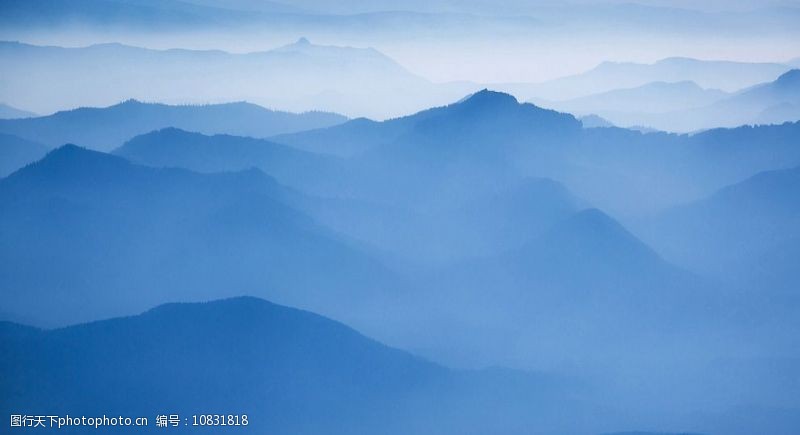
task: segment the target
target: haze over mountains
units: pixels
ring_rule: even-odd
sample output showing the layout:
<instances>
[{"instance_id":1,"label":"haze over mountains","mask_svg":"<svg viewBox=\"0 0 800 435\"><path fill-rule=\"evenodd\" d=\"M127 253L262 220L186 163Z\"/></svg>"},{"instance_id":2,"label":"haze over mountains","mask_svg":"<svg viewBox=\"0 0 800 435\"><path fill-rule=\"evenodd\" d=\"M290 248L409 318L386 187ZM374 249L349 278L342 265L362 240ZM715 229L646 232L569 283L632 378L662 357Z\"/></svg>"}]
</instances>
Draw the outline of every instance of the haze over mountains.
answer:
<instances>
[{"instance_id":1,"label":"haze over mountains","mask_svg":"<svg viewBox=\"0 0 800 435\"><path fill-rule=\"evenodd\" d=\"M581 402L570 396L576 388L556 377L498 370L474 371L453 371L374 341L339 323L315 314L277 305L258 299L245 297L200 304L167 304L134 316L45 331L0 322L0 347L4 352L2 372L11 375L3 381L7 392L0 403L4 411L18 406L23 408L58 398L53 412L65 413L78 407L86 412L154 415L166 409L188 416L197 408L211 407L228 412L248 415L248 426L234 428L244 433L432 433L444 431L475 433L523 425L541 433L566 423L576 431L586 424L552 417L547 411L557 404L574 406ZM126 367L127 376L95 368L106 366ZM211 373L232 373L227 377L210 377L201 387L195 382ZM539 405L536 412L517 406L521 402ZM37 357L44 349L57 349L47 358ZM26 385L25 380L38 378L36 389ZM120 428L133 433L147 428ZM114 394L122 388L130 394Z\"/></svg>"},{"instance_id":2,"label":"haze over mountains","mask_svg":"<svg viewBox=\"0 0 800 435\"><path fill-rule=\"evenodd\" d=\"M779 166L788 168L797 161L797 123L732 130L714 130L695 135L644 134L624 129L581 129L582 125L572 116L543 109L528 103L522 105L509 95L490 91L482 91L455 104L380 123L364 120L355 120L330 128L274 137L276 141L311 151L350 157L380 175L380 183L362 183L360 195L371 195L366 189L377 190L385 185L380 196L384 202L417 185L425 192L408 195L419 205L427 195L457 198L461 189L471 192L495 190L518 177L530 176L547 177L559 181L590 203L623 214L638 214L707 195L720 188L758 172ZM435 190L437 176L448 181L447 194ZM418 176L412 181L403 176L410 164ZM765 150L754 150L746 144L757 142L765 143Z\"/></svg>"},{"instance_id":3,"label":"haze over mountains","mask_svg":"<svg viewBox=\"0 0 800 435\"><path fill-rule=\"evenodd\" d=\"M392 59L373 49L315 45L303 37L295 43L266 51L241 54L204 50L154 50L115 44L105 44L79 48L46 47L10 42L0 42L0 57L5 64L3 84L0 88L1 98L44 112L79 106L109 106L132 97L144 101L162 101L185 104L246 100L266 106L297 112L324 110L341 113L352 117L391 118L450 102L485 85L468 82L434 83L410 72ZM650 127L661 130L687 132L716 127L731 127L747 123L779 123L798 119L795 84L787 64L708 61L680 58L670 58L651 64L605 63L583 74L540 83L497 84L493 86L545 106L579 115L597 114L618 125ZM286 130L306 130L315 126L286 124ZM247 131L203 131L255 135ZM92 71L104 71L100 77L92 76ZM175 126L165 122L152 128ZM125 59L106 63L106 58ZM767 91L772 86L781 91Z\"/></svg>"},{"instance_id":4,"label":"haze over mountains","mask_svg":"<svg viewBox=\"0 0 800 435\"><path fill-rule=\"evenodd\" d=\"M727 271L737 270L737 265L751 264L766 253L798 237L797 220L800 216L796 194L800 180L800 169L794 168L774 171L762 172L746 180L720 190L707 198L668 210L658 217L651 231L658 237L653 242L662 247L670 256L682 264L691 265L701 270L710 268L722 276L730 274L732 279L737 273ZM711 228L707 222L719 222Z\"/></svg>"},{"instance_id":5,"label":"haze over mountains","mask_svg":"<svg viewBox=\"0 0 800 435\"><path fill-rule=\"evenodd\" d=\"M9 120L0 120L0 131L55 147L68 143L74 143L101 151L110 151L135 136L168 127L184 128L208 134L236 134L242 136L262 137L335 125L345 121L345 116L323 112L309 112L297 114L270 110L253 104L241 102L211 105L194 105L175 106L152 103L145 103L135 100L127 100L106 108L80 108L41 117Z\"/></svg>"},{"instance_id":6,"label":"haze over mountains","mask_svg":"<svg viewBox=\"0 0 800 435\"><path fill-rule=\"evenodd\" d=\"M690 81L703 88L718 89L728 92L733 92L760 83L770 81L792 68L785 64L779 63L755 63L724 61L710 61L688 58L666 58L650 64L623 62L605 62L582 74L561 78L542 84L531 90L529 98L533 96L546 99L569 99L619 89L639 87L656 82L665 82L670 83Z\"/></svg>"},{"instance_id":7,"label":"haze over mountains","mask_svg":"<svg viewBox=\"0 0 800 435\"><path fill-rule=\"evenodd\" d=\"M0 103L0 119L7 119L24 118L36 116L37 115L32 112L25 111L5 104Z\"/></svg>"},{"instance_id":8,"label":"haze over mountains","mask_svg":"<svg viewBox=\"0 0 800 435\"><path fill-rule=\"evenodd\" d=\"M744 124L777 124L800 119L798 109L800 86L797 78L800 70L794 69L780 75L776 80L751 86L734 93L727 93L714 89L703 89L693 82L664 83L654 82L637 88L616 90L560 102L540 101L542 105L582 115L597 114L609 119L613 123L624 126L647 126L666 131L691 132L712 127L732 127Z\"/></svg>"},{"instance_id":9,"label":"haze over mountains","mask_svg":"<svg viewBox=\"0 0 800 435\"><path fill-rule=\"evenodd\" d=\"M23 139L16 136L4 134L0 134L0 177L5 177L18 169L43 157L49 149L41 144Z\"/></svg>"},{"instance_id":10,"label":"haze over mountains","mask_svg":"<svg viewBox=\"0 0 800 435\"><path fill-rule=\"evenodd\" d=\"M800 76L797 69L800 5L796 0L493 1L239 0L6 0L0 6L0 113L0 362L0 412L13 415L51 414L148 416L150 427L117 427L120 434L153 430L156 415L178 413L187 431L292 434L502 434L579 435L619 434L794 435L800 432L800 271ZM248 427L191 427L193 414L248 414ZM68 433L85 434L112 430L73 426Z\"/></svg>"},{"instance_id":11,"label":"haze over mountains","mask_svg":"<svg viewBox=\"0 0 800 435\"><path fill-rule=\"evenodd\" d=\"M154 50L117 44L103 44L80 48L36 46L14 42L0 42L0 60L4 65L4 78L0 91L3 97L43 112L49 112L75 106L106 106L131 98L143 101L158 101L185 104L209 103L246 100L255 103L297 112L323 110L359 116L383 117L396 116L452 100L467 92L470 85L435 86L430 82L409 72L391 59L373 49L314 45L302 37L297 42L267 51L240 54L211 50ZM32 67L38 73L29 74Z\"/></svg>"},{"instance_id":12,"label":"haze over mountains","mask_svg":"<svg viewBox=\"0 0 800 435\"><path fill-rule=\"evenodd\" d=\"M26 289L7 296L14 300L5 308L39 324L62 324L128 312L132 307L145 308L172 293L171 299L219 297L247 292L268 296L269 289L286 288L291 281L292 292L281 295L297 302L311 297L333 302L342 298L330 289L337 287L335 275L343 277L342 285L367 303L373 285L389 291L383 267L351 242L324 229L288 203L291 193L257 170L234 173L203 175L176 169L159 170L132 165L124 159L67 145L49 153L44 159L0 181L2 194L3 281L11 288ZM45 250L50 258L48 275L34 273ZM16 305L36 304L41 312L12 308ZM61 294L48 296L51 288L62 288ZM318 270L318 275L305 274L304 270ZM231 282L232 274L239 276L239 283ZM226 255L235 249L237 257Z\"/></svg>"}]
</instances>

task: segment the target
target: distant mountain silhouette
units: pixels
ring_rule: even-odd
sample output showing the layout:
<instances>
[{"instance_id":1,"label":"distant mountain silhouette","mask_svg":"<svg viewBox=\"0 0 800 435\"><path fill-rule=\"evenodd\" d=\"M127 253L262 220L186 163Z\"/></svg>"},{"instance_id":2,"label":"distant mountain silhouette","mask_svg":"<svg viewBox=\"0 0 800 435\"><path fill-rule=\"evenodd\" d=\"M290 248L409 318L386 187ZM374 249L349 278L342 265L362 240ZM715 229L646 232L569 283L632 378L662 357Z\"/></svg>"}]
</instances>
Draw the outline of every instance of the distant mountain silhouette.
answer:
<instances>
[{"instance_id":1,"label":"distant mountain silhouette","mask_svg":"<svg viewBox=\"0 0 800 435\"><path fill-rule=\"evenodd\" d=\"M731 92L769 80L789 70L789 66L776 63L751 63L724 61L715 61L676 57L661 60L652 64L605 62L587 72L573 76L557 79L526 89L528 98L534 97L553 100L566 100L619 89L628 89L646 85L653 82L670 82L691 81L703 88L716 89Z\"/></svg>"},{"instance_id":2,"label":"distant mountain silhouette","mask_svg":"<svg viewBox=\"0 0 800 435\"><path fill-rule=\"evenodd\" d=\"M0 103L0 119L6 119L27 118L37 116L35 113L23 110L4 104Z\"/></svg>"},{"instance_id":3,"label":"distant mountain silhouette","mask_svg":"<svg viewBox=\"0 0 800 435\"><path fill-rule=\"evenodd\" d=\"M105 108L80 108L43 117L15 120L0 120L0 130L55 147L68 143L75 143L95 150L110 151L134 136L167 127L176 127L209 134L235 134L243 136L265 137L271 135L334 125L347 120L340 115L320 112L310 112L299 114L273 111L250 103L234 103L194 106L175 106L160 104L144 103L134 100L127 101Z\"/></svg>"},{"instance_id":4,"label":"distant mountain silhouette","mask_svg":"<svg viewBox=\"0 0 800 435\"><path fill-rule=\"evenodd\" d=\"M219 135L207 136L202 134L189 132L174 128L168 128L135 137L113 152L118 155L140 164L153 167L178 167L200 172L241 171L255 167L278 179L281 183L300 188L305 191L335 193L338 186L336 180L344 176L343 163L333 157L321 156L265 140L227 135Z\"/></svg>"},{"instance_id":5,"label":"distant mountain silhouette","mask_svg":"<svg viewBox=\"0 0 800 435\"><path fill-rule=\"evenodd\" d=\"M394 120L379 122L364 118L358 118L336 126L277 136L271 138L277 142L284 143L304 150L343 157L351 157L362 153L376 144L392 142L409 129L407 117Z\"/></svg>"},{"instance_id":6,"label":"distant mountain silhouette","mask_svg":"<svg viewBox=\"0 0 800 435\"><path fill-rule=\"evenodd\" d=\"M743 106L761 111L755 120L764 123L781 123L787 121L795 121L800 120L800 69L794 69L782 75L773 82L763 84L743 91L723 103L728 106Z\"/></svg>"},{"instance_id":7,"label":"distant mountain silhouette","mask_svg":"<svg viewBox=\"0 0 800 435\"><path fill-rule=\"evenodd\" d=\"M6 285L9 311L21 318L29 318L40 324L55 325L126 313L170 299L200 299L245 293L269 296L311 307L324 304L324 312L337 312L344 300L354 314L351 295L367 304L373 295L372 288L382 288L382 297L393 288L385 268L352 242L326 229L292 206L297 195L257 170L205 175L178 169L155 169L134 165L121 158L68 145L49 153L46 157L0 181L0 221L2 225L0 256L4 265L0 273Z\"/></svg>"},{"instance_id":8,"label":"distant mountain silhouette","mask_svg":"<svg viewBox=\"0 0 800 435\"><path fill-rule=\"evenodd\" d=\"M5 177L20 168L43 157L47 153L48 148L41 144L23 139L12 135L0 134L0 178Z\"/></svg>"},{"instance_id":9,"label":"distant mountain silhouette","mask_svg":"<svg viewBox=\"0 0 800 435\"><path fill-rule=\"evenodd\" d=\"M570 394L572 388L554 378L505 370L461 371L448 369L375 342L342 324L310 312L289 308L249 296L204 303L163 305L136 316L101 321L52 330L38 330L0 322L0 347L3 351L4 394L0 402L1 410L50 408L49 414L65 414L79 408L88 415L141 415L150 418L149 428L114 428L123 433L157 432L154 416L167 412L186 418L190 426L198 409L214 409L214 413L247 414L248 425L234 428L241 433L403 434L480 433L499 429L506 433L529 433L529 429L575 431L585 425L575 419L550 413L557 406L569 406L573 415L601 416Z\"/></svg>"},{"instance_id":10,"label":"distant mountain silhouette","mask_svg":"<svg viewBox=\"0 0 800 435\"><path fill-rule=\"evenodd\" d=\"M736 279L739 275L739 271L750 270L759 257L800 237L800 229L797 224L800 214L800 169L796 168L760 173L744 181L727 187L704 199L666 211L650 224L646 233L652 241L664 254L689 267L717 275L721 278Z\"/></svg>"},{"instance_id":11,"label":"distant mountain silhouette","mask_svg":"<svg viewBox=\"0 0 800 435\"><path fill-rule=\"evenodd\" d=\"M555 286L565 285L576 290L586 291L593 286L607 286L620 294L602 293L602 297L611 299L617 297L624 299L643 297L639 292L646 288L650 294L646 297L655 299L678 297L674 290L664 291L670 287L665 282L660 285L649 281L658 276L663 279L668 277L686 279L681 272L661 259L654 251L635 237L620 224L606 214L596 209L588 209L575 214L554 226L548 231L519 249L505 255L504 260L515 274L546 282L549 276ZM623 294L629 290L633 293Z\"/></svg>"},{"instance_id":12,"label":"distant mountain silhouette","mask_svg":"<svg viewBox=\"0 0 800 435\"><path fill-rule=\"evenodd\" d=\"M41 112L51 112L65 107L104 106L130 98L146 101L191 102L210 102L243 99L266 106L297 112L316 110L332 111L350 116L368 116L382 118L401 115L450 101L478 86L469 84L434 84L411 73L387 56L374 49L319 45L302 38L297 42L270 50L247 53L231 53L214 50L156 50L117 44L101 44L78 48L68 48L30 45L16 42L0 42L0 60L4 65L3 97ZM306 128L274 129L273 134L302 130ZM309 128L333 125L329 122L305 127ZM26 74L34 64L38 74ZM110 58L117 59L112 64L106 61Z\"/></svg>"},{"instance_id":13,"label":"distant mountain silhouette","mask_svg":"<svg viewBox=\"0 0 800 435\"><path fill-rule=\"evenodd\" d=\"M732 319L724 314L725 304L715 293L715 287L693 275L668 263L609 216L597 209L588 209L567 217L519 247L492 257L473 259L437 269L423 278L422 288L444 294L451 302L449 317L428 320L443 330L458 328L474 334L463 346L475 346L472 350L500 354L512 362L519 358L511 343L526 342L530 357L544 366L562 359L585 358L601 361L616 355L624 360L634 347L647 346L649 338L655 335L665 340L679 340L681 336L700 341L712 340L713 332L730 328ZM506 313L498 316L485 316L478 320L459 315L460 311L468 312L470 306L480 306L488 312ZM486 327L500 332L491 337L479 332ZM710 335L697 332L694 325L704 325ZM435 342L442 339L432 332L428 340ZM667 331L675 334L671 339L663 335ZM467 353L462 358L481 358ZM713 321L707 317L712 311L716 315ZM602 350L591 343L603 343Z\"/></svg>"},{"instance_id":14,"label":"distant mountain silhouette","mask_svg":"<svg viewBox=\"0 0 800 435\"><path fill-rule=\"evenodd\" d=\"M353 120L338 127L273 138L277 141L310 150L323 150L332 154L348 156L358 155L351 161L370 182L354 183L352 194L372 200L407 204L411 200L424 207L428 199L447 200L454 204L517 182L524 177L510 168L518 155L573 140L579 133L582 127L579 121L569 115L539 108L531 104L521 104L508 94L484 90L452 104L427 110L408 116L377 123L365 120ZM413 178L408 178L409 170L415 174Z\"/></svg>"},{"instance_id":15,"label":"distant mountain silhouette","mask_svg":"<svg viewBox=\"0 0 800 435\"><path fill-rule=\"evenodd\" d=\"M331 226L389 251L402 252L410 258L425 256L424 251L436 256L466 256L505 249L528 239L554 222L577 210L582 201L574 197L560 184L552 180L527 178L489 193L476 192L463 203L454 203L431 215L414 215L397 208L390 209L380 206L381 198L372 196L373 201L352 202L337 198L359 189L359 185L372 182L367 178L370 170L346 160L321 156L264 140L223 135L209 136L172 129L165 129L136 137L114 152L134 162L154 167L178 167L202 172L235 171L256 167L274 176L281 182L305 192L332 197L321 201L307 201L295 204ZM392 226L394 231L385 231L386 226Z\"/></svg>"},{"instance_id":16,"label":"distant mountain silhouette","mask_svg":"<svg viewBox=\"0 0 800 435\"><path fill-rule=\"evenodd\" d=\"M771 309L779 308L783 315L794 316L794 311L798 306L796 295L796 287L800 279L800 272L796 266L800 260L800 237L793 237L788 233L785 238L776 245L770 248L749 264L748 287L753 289L766 288L770 289L769 299L765 298Z\"/></svg>"},{"instance_id":17,"label":"distant mountain silhouette","mask_svg":"<svg viewBox=\"0 0 800 435\"><path fill-rule=\"evenodd\" d=\"M595 114L591 114L578 118L581 122L584 128L606 128L615 127L615 125L609 121Z\"/></svg>"},{"instance_id":18,"label":"distant mountain silhouette","mask_svg":"<svg viewBox=\"0 0 800 435\"><path fill-rule=\"evenodd\" d=\"M695 83L688 81L673 83L655 82L631 89L620 89L564 101L552 102L540 102L545 106L568 112L582 115L594 113L607 118L619 125L634 125L641 120L640 113L661 113L707 106L730 95L718 90L701 88Z\"/></svg>"},{"instance_id":19,"label":"distant mountain silhouette","mask_svg":"<svg viewBox=\"0 0 800 435\"><path fill-rule=\"evenodd\" d=\"M720 188L766 170L800 165L800 151L794 145L800 136L800 124L716 129L693 135L679 135L653 132L647 133L618 128L586 129L572 116L516 102L511 96L484 90L453 104L382 122L359 119L329 128L273 137L274 141L307 150L348 157L354 186L347 194L363 199L428 207L433 203L458 203L507 188L527 177L550 178L564 185L578 197L612 214L641 215L705 196Z\"/></svg>"},{"instance_id":20,"label":"distant mountain silhouette","mask_svg":"<svg viewBox=\"0 0 800 435\"><path fill-rule=\"evenodd\" d=\"M550 179L538 178L525 178L519 183L504 189L475 198L456 208L454 213L444 213L446 223L438 233L446 234L448 225L453 233L453 238L460 238L462 242L469 240L469 234L474 233L481 249L462 247L458 250L465 253L473 252L473 255L483 255L511 249L526 243L550 229L554 224L576 212L585 206L585 201L576 197L561 184Z\"/></svg>"},{"instance_id":21,"label":"distant mountain silhouette","mask_svg":"<svg viewBox=\"0 0 800 435\"><path fill-rule=\"evenodd\" d=\"M550 163L555 169L543 174L561 182L578 195L598 207L617 215L638 215L657 212L666 208L707 196L719 189L763 171L800 165L800 151L794 144L800 135L800 122L780 125L715 129L692 135L680 135L661 133L642 133L625 129L584 129L578 147L566 147L561 162ZM591 165L578 164L591 160Z\"/></svg>"},{"instance_id":22,"label":"distant mountain silhouette","mask_svg":"<svg viewBox=\"0 0 800 435\"><path fill-rule=\"evenodd\" d=\"M553 224L579 210L586 203L575 196L559 183L549 179L535 178L525 178L518 182L487 193L478 193L461 203L444 202L434 211L416 213L401 207L380 207L368 202L325 201L320 205L312 206L310 213L329 225L381 249L398 255L406 261L419 265L438 264L480 256L495 255L525 243L549 229Z\"/></svg>"},{"instance_id":23,"label":"distant mountain silhouette","mask_svg":"<svg viewBox=\"0 0 800 435\"><path fill-rule=\"evenodd\" d=\"M779 124L785 122L800 121L800 70L792 70L783 74L775 80L749 87L711 104L691 109L680 110L658 114L634 113L627 115L628 121L648 125L665 130L687 132L717 127L733 127L749 124Z\"/></svg>"}]
</instances>

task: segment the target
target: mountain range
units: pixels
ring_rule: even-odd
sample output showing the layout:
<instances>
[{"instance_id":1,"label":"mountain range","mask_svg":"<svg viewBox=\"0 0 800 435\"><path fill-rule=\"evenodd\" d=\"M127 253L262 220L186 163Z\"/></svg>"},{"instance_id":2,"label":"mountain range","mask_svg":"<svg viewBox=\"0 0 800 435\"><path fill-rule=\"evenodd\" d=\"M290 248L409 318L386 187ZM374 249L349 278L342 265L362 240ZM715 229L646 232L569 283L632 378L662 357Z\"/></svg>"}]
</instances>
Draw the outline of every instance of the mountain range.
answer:
<instances>
[{"instance_id":1,"label":"mountain range","mask_svg":"<svg viewBox=\"0 0 800 435\"><path fill-rule=\"evenodd\" d=\"M691 82L671 83L651 83L638 88L612 91L560 102L540 101L542 105L577 114L597 114L618 125L629 126L647 126L666 131L691 132L714 127L734 127L745 124L777 124L799 120L800 92L799 70L790 70L772 81L748 87L733 93L727 93L717 90L703 89Z\"/></svg>"},{"instance_id":2,"label":"mountain range","mask_svg":"<svg viewBox=\"0 0 800 435\"><path fill-rule=\"evenodd\" d=\"M364 247L325 228L291 205L295 194L258 170L213 174L199 174L180 169L155 169L134 165L121 158L68 145L48 153L46 157L0 181L2 259L4 266L0 272L8 288L27 290L7 293L10 303L5 307L17 318L43 325L56 325L94 319L111 314L123 314L165 301L168 295L175 299L193 300L247 293L268 296L301 306L337 310L345 300L342 290L369 305L374 289L382 288L381 298L392 292L391 274ZM35 273L44 254L48 257L48 274ZM31 303L38 307L33 311L23 308Z\"/></svg>"},{"instance_id":3,"label":"mountain range","mask_svg":"<svg viewBox=\"0 0 800 435\"><path fill-rule=\"evenodd\" d=\"M6 119L25 118L37 116L35 113L23 110L4 104L0 103L0 119Z\"/></svg>"},{"instance_id":4,"label":"mountain range","mask_svg":"<svg viewBox=\"0 0 800 435\"><path fill-rule=\"evenodd\" d=\"M316 154L266 140L230 135L215 135L211 136L189 132L175 128L167 128L134 137L112 152L135 163L153 167L178 167L204 173L244 171L255 167L274 177L281 183L308 193L328 194L334 196L341 191L342 179L348 176L344 162L334 157Z\"/></svg>"},{"instance_id":5,"label":"mountain range","mask_svg":"<svg viewBox=\"0 0 800 435\"><path fill-rule=\"evenodd\" d=\"M587 128L571 115L519 102L510 95L484 89L448 105L381 122L357 119L325 128L259 139L164 128L135 137L109 155L67 144L0 180L0 281L7 285L2 317L35 326L58 326L134 313L172 300L195 301L250 294L331 316L385 342L450 366L474 368L492 365L544 369L588 377L604 396L632 414L658 416L632 422L624 417L601 427L592 423L590 433L637 427L688 428L710 433L753 433L760 411L769 416L770 432L791 433L792 417L779 410L798 408L792 385L774 388L776 376L792 376L791 370L762 373L752 354L795 358L791 343L798 330L792 284L795 246L794 171L774 172L799 166L798 123L712 130L692 135L645 133L619 128ZM679 258L659 236L675 241L698 241L734 253L741 243L754 243L737 282ZM648 214L672 223L676 205L755 177L722 196L721 212L688 213L687 231L673 238L664 227L648 233ZM724 370L720 359L742 360L747 368ZM550 420L556 429L542 433L565 433L563 420ZM734 408L741 424L724 426ZM752 283L762 279L776 286L766 291ZM751 399L764 405L762 412L749 405ZM424 393L448 404L450 397ZM12 334L31 330L14 325ZM58 355L52 365L70 360Z\"/></svg>"},{"instance_id":6,"label":"mountain range","mask_svg":"<svg viewBox=\"0 0 800 435\"><path fill-rule=\"evenodd\" d=\"M424 321L437 326L430 331L464 330L470 332L459 343L468 350L455 356L458 361L474 359L476 364L485 363L479 356L486 352L504 357L503 363L514 366L532 358L539 367L556 367L579 360L592 360L599 364L609 363L615 354L620 365L634 364L640 358L667 358L651 347L647 356L636 355L654 334L666 341L686 336L691 329L694 343L705 342L723 331L730 331L732 320L723 315L726 304L720 300L713 285L668 263L611 217L596 209L585 209L563 217L519 246L493 256L479 257L441 267L420 276L422 294L435 293L439 299L451 301L441 313ZM431 331L426 338L428 348L452 338ZM485 315L478 321L467 315L475 305L483 307ZM694 355L704 359L702 349L693 349ZM698 324L704 324L704 332L692 329ZM603 343L602 349L590 343ZM710 311L718 314L705 317Z\"/></svg>"},{"instance_id":7,"label":"mountain range","mask_svg":"<svg viewBox=\"0 0 800 435\"><path fill-rule=\"evenodd\" d=\"M723 188L709 197L664 211L651 223L649 240L669 257L682 264L732 279L736 278L742 265L751 264L763 255L800 237L798 226L800 219L800 203L797 199L800 192L800 169L793 168L759 173L739 183Z\"/></svg>"},{"instance_id":8,"label":"mountain range","mask_svg":"<svg viewBox=\"0 0 800 435\"><path fill-rule=\"evenodd\" d=\"M14 42L0 42L0 60L3 64L4 79L0 91L3 98L42 112L50 112L68 107L91 106L105 106L130 98L141 100L196 104L221 101L246 100L263 105L298 112L322 110L358 116L387 117L400 115L454 99L474 86L465 84L437 85L411 73L388 57L374 49L316 45L301 37L294 43L270 50L240 54L213 50L156 50L116 44L101 44L78 48L37 46ZM34 65L38 74L28 74ZM108 58L119 59L113 63L107 62Z\"/></svg>"},{"instance_id":9,"label":"mountain range","mask_svg":"<svg viewBox=\"0 0 800 435\"><path fill-rule=\"evenodd\" d=\"M528 177L549 178L559 182L588 203L618 215L633 215L651 212L708 195L716 190L765 170L790 167L800 163L796 145L798 123L731 129L717 129L693 135L649 134L618 128L586 129L571 115L543 109L529 103L518 103L511 95L490 91L481 91L453 104L382 122L357 119L329 128L272 137L274 141L306 150L350 158L349 164L361 169L353 174L365 174L370 183L362 182L349 192L365 199L387 201L413 201L418 207L428 195L438 201L445 197L456 203L476 194L495 192ZM410 179L405 175L411 168L418 177ZM759 142L766 148L754 147Z\"/></svg>"},{"instance_id":10,"label":"mountain range","mask_svg":"<svg viewBox=\"0 0 800 435\"><path fill-rule=\"evenodd\" d=\"M23 139L16 136L4 134L0 134L0 178L7 176L18 169L43 157L48 152L48 147L41 144Z\"/></svg>"},{"instance_id":11,"label":"mountain range","mask_svg":"<svg viewBox=\"0 0 800 435\"><path fill-rule=\"evenodd\" d=\"M148 427L67 427L64 433L237 432L244 434L797 435L800 431L800 119L800 0L340 0L4 0L0 2L0 367L0 414L19 416L123 416L148 418Z\"/></svg>"},{"instance_id":12,"label":"mountain range","mask_svg":"<svg viewBox=\"0 0 800 435\"><path fill-rule=\"evenodd\" d=\"M713 89L703 89L693 82L685 81L672 83L662 82L654 82L630 89L619 89L569 100L557 102L540 101L543 106L555 108L562 111L583 115L595 113L609 117L619 113L643 111L651 113L661 113L689 109L712 104L728 96L728 93ZM617 117L617 122L623 122Z\"/></svg>"},{"instance_id":13,"label":"mountain range","mask_svg":"<svg viewBox=\"0 0 800 435\"><path fill-rule=\"evenodd\" d=\"M168 105L129 100L103 108L80 108L41 117L10 120L0 120L0 131L55 147L71 142L98 151L111 151L135 136L168 127L182 128L208 134L233 134L242 136L263 137L286 133L331 126L346 121L345 117L333 113L309 112L298 114L270 110L253 104L243 102L211 105Z\"/></svg>"},{"instance_id":14,"label":"mountain range","mask_svg":"<svg viewBox=\"0 0 800 435\"><path fill-rule=\"evenodd\" d=\"M753 63L726 61L717 61L675 57L660 60L651 64L624 62L605 62L584 73L557 79L532 86L520 85L518 93L525 99L534 98L561 101L622 89L631 89L654 83L692 82L704 89L717 89L727 92L735 92L747 87L772 80L791 69L789 65L778 63Z\"/></svg>"},{"instance_id":15,"label":"mountain range","mask_svg":"<svg viewBox=\"0 0 800 435\"><path fill-rule=\"evenodd\" d=\"M555 377L504 370L461 371L445 368L370 339L340 323L317 315L248 296L205 303L162 305L138 315L71 326L54 330L42 330L4 322L0 324L0 347L4 355L0 368L5 375L0 410L11 412L51 406L50 414L64 415L78 408L89 415L132 415L149 417L149 427L115 427L122 433L161 431L155 427L155 416L166 413L179 415L180 423L205 433L207 428L191 426L197 413L236 414L243 424L245 415L249 424L234 428L241 433L440 433L445 430L476 434L501 428L509 432L546 433L552 430L580 430L584 423L547 414L558 403L590 416L593 408L570 396L575 387Z\"/></svg>"}]
</instances>

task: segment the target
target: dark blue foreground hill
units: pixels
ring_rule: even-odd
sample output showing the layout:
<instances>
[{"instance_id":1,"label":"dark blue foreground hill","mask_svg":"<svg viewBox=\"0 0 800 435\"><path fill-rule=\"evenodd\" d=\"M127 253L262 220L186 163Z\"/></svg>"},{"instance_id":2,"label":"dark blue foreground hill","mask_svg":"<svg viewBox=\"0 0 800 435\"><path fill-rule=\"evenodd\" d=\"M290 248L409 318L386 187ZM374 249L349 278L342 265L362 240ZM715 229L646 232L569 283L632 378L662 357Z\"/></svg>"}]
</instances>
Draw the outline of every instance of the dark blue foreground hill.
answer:
<instances>
[{"instance_id":1,"label":"dark blue foreground hill","mask_svg":"<svg viewBox=\"0 0 800 435\"><path fill-rule=\"evenodd\" d=\"M103 415L149 416L151 430L157 430L154 425L157 414L178 414L192 422L192 414L248 414L249 426L225 429L225 433L314 434L487 433L497 429L505 433L549 433L556 426L572 431L580 427L570 418L559 418L554 406L570 406L570 413L584 414L588 410L577 401L564 398L565 384L548 378L507 371L453 371L373 341L344 325L312 313L280 306L255 298L243 297L207 303L163 305L137 316L95 322L61 329L44 331L0 322L2 389L0 408L4 414ZM94 428L82 428L69 433L96 433ZM141 428L130 428L131 433L147 432ZM116 432L129 433L124 429L114 428ZM218 427L209 432L224 433Z\"/></svg>"}]
</instances>

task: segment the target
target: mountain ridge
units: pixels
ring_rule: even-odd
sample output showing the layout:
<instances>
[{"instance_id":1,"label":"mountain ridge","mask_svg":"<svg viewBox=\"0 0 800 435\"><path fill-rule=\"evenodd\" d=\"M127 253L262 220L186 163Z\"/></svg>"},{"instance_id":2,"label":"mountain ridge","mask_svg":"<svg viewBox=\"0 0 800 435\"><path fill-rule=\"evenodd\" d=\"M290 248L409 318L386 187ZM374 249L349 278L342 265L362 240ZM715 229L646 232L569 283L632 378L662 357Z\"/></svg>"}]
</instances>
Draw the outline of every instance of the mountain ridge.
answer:
<instances>
[{"instance_id":1,"label":"mountain ridge","mask_svg":"<svg viewBox=\"0 0 800 435\"><path fill-rule=\"evenodd\" d=\"M145 103L135 99L128 99L108 107L83 107L42 117L14 120L0 120L0 130L55 147L68 143L74 143L103 151L110 151L134 136L162 128L175 127L209 133L226 133L260 137L271 136L282 132L303 130L316 127L334 125L347 120L343 116L324 112L306 112L298 114L270 110L254 104L244 102L198 105L170 105L159 103Z\"/></svg>"}]
</instances>

